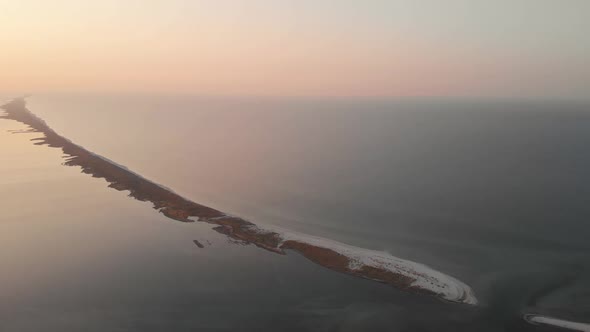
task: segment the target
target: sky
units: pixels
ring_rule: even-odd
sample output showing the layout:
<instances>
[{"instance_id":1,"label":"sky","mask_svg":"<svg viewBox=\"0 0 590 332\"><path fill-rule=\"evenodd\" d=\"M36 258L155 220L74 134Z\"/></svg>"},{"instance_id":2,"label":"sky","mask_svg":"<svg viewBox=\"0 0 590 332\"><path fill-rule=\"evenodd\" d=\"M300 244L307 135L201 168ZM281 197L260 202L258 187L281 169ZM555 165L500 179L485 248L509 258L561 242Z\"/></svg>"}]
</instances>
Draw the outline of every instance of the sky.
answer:
<instances>
[{"instance_id":1,"label":"sky","mask_svg":"<svg viewBox=\"0 0 590 332\"><path fill-rule=\"evenodd\" d=\"M404 97L408 96L529 97L585 98L590 94L590 1L584 0L296 0L103 0L99 1L69 0L0 0L0 92L92 92L280 96L355 96Z\"/></svg>"}]
</instances>

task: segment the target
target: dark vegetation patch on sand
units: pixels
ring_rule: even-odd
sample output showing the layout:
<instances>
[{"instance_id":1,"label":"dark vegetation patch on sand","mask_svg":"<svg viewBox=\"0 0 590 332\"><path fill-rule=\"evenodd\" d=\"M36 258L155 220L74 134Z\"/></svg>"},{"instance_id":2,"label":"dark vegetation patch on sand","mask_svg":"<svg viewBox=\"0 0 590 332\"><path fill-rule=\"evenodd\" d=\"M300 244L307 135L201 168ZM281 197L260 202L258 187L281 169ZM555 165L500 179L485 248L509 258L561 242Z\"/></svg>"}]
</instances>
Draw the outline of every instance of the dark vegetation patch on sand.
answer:
<instances>
[{"instance_id":1,"label":"dark vegetation patch on sand","mask_svg":"<svg viewBox=\"0 0 590 332\"><path fill-rule=\"evenodd\" d=\"M28 110L24 98L19 98L3 106L4 114L0 118L15 120L29 126L31 131L42 133L44 137L33 139L36 145L45 145L61 149L66 157L64 165L81 167L82 172L97 178L103 178L109 183L108 187L121 191L129 191L129 196L140 201L151 202L154 208L170 219L185 222L199 221L215 225L214 230L233 239L248 244L252 244L269 251L284 255L286 249L297 251L310 260L324 267L340 272L389 284L403 290L438 296L442 295L428 289L412 286L415 278L383 268L364 265L358 268L351 268L351 259L332 249L294 240L284 240L278 233L257 228L253 223L238 217L230 216L215 209L188 200L168 189L148 180L124 167L91 152L58 134L43 121ZM199 241L193 241L200 248L204 247ZM459 298L455 302L466 302L466 300Z\"/></svg>"}]
</instances>

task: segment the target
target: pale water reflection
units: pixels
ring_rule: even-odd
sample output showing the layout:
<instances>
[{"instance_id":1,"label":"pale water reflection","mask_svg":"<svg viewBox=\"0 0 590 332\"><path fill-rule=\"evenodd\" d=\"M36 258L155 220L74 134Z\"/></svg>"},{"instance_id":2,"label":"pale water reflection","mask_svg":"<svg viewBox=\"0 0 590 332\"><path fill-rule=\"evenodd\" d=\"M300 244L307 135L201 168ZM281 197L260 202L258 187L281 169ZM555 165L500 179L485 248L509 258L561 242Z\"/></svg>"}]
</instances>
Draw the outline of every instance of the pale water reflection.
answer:
<instances>
[{"instance_id":1,"label":"pale water reflection","mask_svg":"<svg viewBox=\"0 0 590 332\"><path fill-rule=\"evenodd\" d=\"M1 263L0 329L7 331L131 331L258 330L262 328L299 331L306 330L332 330L337 327L354 328L371 326L378 330L402 323L386 308L395 308L390 300L419 301L448 310L461 309L424 297L413 298L390 287L330 272L296 255L285 257L265 252L253 247L233 244L206 225L177 223L155 212L148 204L130 199L123 193L107 188L105 182L80 173L77 168L60 166L62 160L59 150L34 145L29 140L39 135L34 133L14 133L6 131L24 129L16 122L2 120L0 124L0 147L4 162L0 163L1 184L0 191L3 213L0 217ZM202 250L194 245L195 238L206 244ZM405 309L397 308L401 317Z\"/></svg>"},{"instance_id":2,"label":"pale water reflection","mask_svg":"<svg viewBox=\"0 0 590 332\"><path fill-rule=\"evenodd\" d=\"M326 108L320 118L298 111L302 105L297 102L276 115L272 105L251 104L237 116L233 105L220 114L218 106L192 102L172 108L165 102L147 104L155 109L147 110L137 101L113 102L104 108L104 102L49 100L29 106L70 138L192 198L264 222L280 224L351 243L389 249L399 255L441 267L471 284L483 301L477 309L451 305L327 271L293 254L284 259L254 248L230 244L225 237L199 225L171 222L146 206L106 187L106 182L79 174L78 169L60 166L59 150L32 145L28 140L37 134L2 133L0 144L8 161L1 166L3 176L0 196L10 212L0 217L7 248L1 256L12 271L0 277L4 283L1 325L32 332L44 326L57 331L81 329L150 331L207 329L252 330L263 328L322 331L392 330L409 331L524 331L539 328L524 324L523 313L539 310L579 319L588 313L588 228L582 222L589 213L584 197L589 193L585 144L590 121L583 105L528 105L529 109L509 114L503 111L519 104L458 105L392 112L390 104L368 104L369 115L358 113L352 104L344 113L339 106L306 106ZM0 121L3 129L24 129L14 122ZM192 241L212 242L201 250ZM276 133L274 143L262 129Z\"/></svg>"}]
</instances>

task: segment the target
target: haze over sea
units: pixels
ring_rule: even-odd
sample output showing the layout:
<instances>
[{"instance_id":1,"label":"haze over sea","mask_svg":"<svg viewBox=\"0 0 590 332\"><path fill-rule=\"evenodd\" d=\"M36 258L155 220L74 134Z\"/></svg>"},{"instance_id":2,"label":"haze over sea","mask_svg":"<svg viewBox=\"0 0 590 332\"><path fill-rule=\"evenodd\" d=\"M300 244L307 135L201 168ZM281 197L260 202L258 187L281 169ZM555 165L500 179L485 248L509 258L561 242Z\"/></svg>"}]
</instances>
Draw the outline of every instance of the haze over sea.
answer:
<instances>
[{"instance_id":1,"label":"haze over sea","mask_svg":"<svg viewBox=\"0 0 590 332\"><path fill-rule=\"evenodd\" d=\"M133 1L107 0L0 1L0 332L192 332L196 331L397 332L590 332L590 98L590 0L149 0Z\"/></svg>"},{"instance_id":2,"label":"haze over sea","mask_svg":"<svg viewBox=\"0 0 590 332\"><path fill-rule=\"evenodd\" d=\"M20 331L56 330L84 326L85 330L192 331L196 328L250 330L390 331L394 327L401 331L538 331L523 320L525 314L538 313L584 322L590 315L590 227L586 221L590 215L590 158L586 152L590 134L590 104L583 102L453 99L155 97L157 96L89 95L36 95L28 99L28 108L63 136L197 202L256 222L376 250L428 265L471 285L481 303L476 307L446 303L426 296L405 293L384 285L328 271L291 252L288 259L248 246L235 245L206 225L173 222L73 168L59 166L59 151L25 142L36 134L7 135L6 129L24 129L15 122L1 121L3 136L29 148L10 160L19 183L40 187L39 196L27 198L38 203L47 199L46 208L33 210L13 208L13 215L2 216L3 235L16 231L34 235L35 243L9 243L22 257L20 264L3 259L17 274L22 265L59 265L62 271L43 283L34 274L19 281L7 275L0 280L7 286L0 304L12 310L4 311L1 325ZM5 190L0 197L17 197L19 192ZM194 238L207 245L202 250L191 243ZM55 256L44 251L59 242ZM61 206L62 213L52 213L53 204ZM39 232L39 220L46 220L43 232ZM53 180L60 173L60 184Z\"/></svg>"}]
</instances>

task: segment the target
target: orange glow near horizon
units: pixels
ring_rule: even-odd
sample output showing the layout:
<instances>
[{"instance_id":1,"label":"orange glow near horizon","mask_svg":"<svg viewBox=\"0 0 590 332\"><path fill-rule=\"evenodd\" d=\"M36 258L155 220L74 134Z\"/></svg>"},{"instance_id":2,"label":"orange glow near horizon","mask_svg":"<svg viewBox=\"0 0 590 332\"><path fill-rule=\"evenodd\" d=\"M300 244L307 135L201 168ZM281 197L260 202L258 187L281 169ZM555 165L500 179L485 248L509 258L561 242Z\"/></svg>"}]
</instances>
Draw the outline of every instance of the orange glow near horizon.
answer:
<instances>
[{"instance_id":1,"label":"orange glow near horizon","mask_svg":"<svg viewBox=\"0 0 590 332\"><path fill-rule=\"evenodd\" d=\"M474 45L466 40L455 41L437 37L433 28L424 28L410 19L404 25L390 25L385 16L376 16L379 9L376 1L370 11L350 5L328 11L312 4L298 6L285 1L281 8L264 1L172 1L120 2L114 1L92 2L59 1L48 3L26 0L15 3L2 3L0 25L3 48L0 58L0 69L3 79L0 83L0 91L41 92L91 91L108 92L146 92L219 95L261 95L366 96L495 95L519 93L536 95L552 91L558 94L579 93L590 80L588 71L580 70L579 51L573 55L574 61L565 61L557 56L547 58Z\"/></svg>"}]
</instances>

